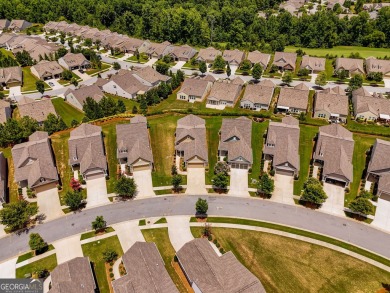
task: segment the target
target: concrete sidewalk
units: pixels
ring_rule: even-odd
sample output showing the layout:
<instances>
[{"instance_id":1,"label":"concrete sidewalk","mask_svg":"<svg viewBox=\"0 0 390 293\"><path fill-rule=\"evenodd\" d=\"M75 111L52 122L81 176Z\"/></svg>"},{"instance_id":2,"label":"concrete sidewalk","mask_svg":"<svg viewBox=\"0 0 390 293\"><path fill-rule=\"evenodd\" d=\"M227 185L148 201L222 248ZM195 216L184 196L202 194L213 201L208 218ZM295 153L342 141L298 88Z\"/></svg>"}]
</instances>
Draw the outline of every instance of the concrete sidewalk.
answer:
<instances>
[{"instance_id":1,"label":"concrete sidewalk","mask_svg":"<svg viewBox=\"0 0 390 293\"><path fill-rule=\"evenodd\" d=\"M61 264L74 258L83 256L83 253L81 247L80 239L80 235L74 235L74 236L67 238L61 240L53 243L57 253L57 260L58 264Z\"/></svg>"},{"instance_id":2,"label":"concrete sidewalk","mask_svg":"<svg viewBox=\"0 0 390 293\"><path fill-rule=\"evenodd\" d=\"M138 225L140 221L128 221L130 222L125 222L113 225L112 227L114 228L117 234L119 240L121 244L123 251L126 252L136 241L144 242L145 240L142 234Z\"/></svg>"},{"instance_id":3,"label":"concrete sidewalk","mask_svg":"<svg viewBox=\"0 0 390 293\"><path fill-rule=\"evenodd\" d=\"M184 244L194 239L194 238L190 230L190 216L172 216L170 217L166 217L168 224L168 232L171 243L175 250L176 251L180 250Z\"/></svg>"}]
</instances>

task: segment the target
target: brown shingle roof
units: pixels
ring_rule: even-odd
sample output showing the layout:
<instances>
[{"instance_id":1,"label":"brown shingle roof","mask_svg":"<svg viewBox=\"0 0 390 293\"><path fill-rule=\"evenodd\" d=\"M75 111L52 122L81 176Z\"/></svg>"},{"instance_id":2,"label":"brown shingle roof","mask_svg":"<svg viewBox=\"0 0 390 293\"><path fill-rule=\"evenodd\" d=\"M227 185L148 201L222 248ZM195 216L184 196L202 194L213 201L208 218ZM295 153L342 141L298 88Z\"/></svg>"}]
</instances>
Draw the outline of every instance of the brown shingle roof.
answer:
<instances>
[{"instance_id":1,"label":"brown shingle roof","mask_svg":"<svg viewBox=\"0 0 390 293\"><path fill-rule=\"evenodd\" d=\"M204 79L201 79L187 78L183 83L178 93L184 93L188 95L200 97L202 97L206 90L210 82Z\"/></svg>"},{"instance_id":2,"label":"brown shingle roof","mask_svg":"<svg viewBox=\"0 0 390 293\"><path fill-rule=\"evenodd\" d=\"M207 62L213 62L218 55L222 55L222 52L212 47L209 47L205 49L200 49L198 54L197 59L200 60Z\"/></svg>"},{"instance_id":3,"label":"brown shingle roof","mask_svg":"<svg viewBox=\"0 0 390 293\"><path fill-rule=\"evenodd\" d=\"M57 75L62 73L63 72L63 68L59 65L57 61L51 61L43 60L31 67L34 68L36 70L40 77L46 76L48 74L53 75Z\"/></svg>"},{"instance_id":4,"label":"brown shingle roof","mask_svg":"<svg viewBox=\"0 0 390 293\"><path fill-rule=\"evenodd\" d=\"M115 293L174 293L179 292L174 284L165 268L165 265L157 248L154 243L140 242L136 242L122 257L124 265L126 269L126 275L112 282L113 288Z\"/></svg>"},{"instance_id":5,"label":"brown shingle roof","mask_svg":"<svg viewBox=\"0 0 390 293\"><path fill-rule=\"evenodd\" d=\"M263 104L265 105L269 105L273 96L274 88L272 87L263 86L259 84L248 84L246 87L245 92L241 101L245 101L247 100L253 103Z\"/></svg>"},{"instance_id":6,"label":"brown shingle roof","mask_svg":"<svg viewBox=\"0 0 390 293\"><path fill-rule=\"evenodd\" d=\"M383 97L365 96L355 96L357 95L353 96L352 100L354 107L355 114L357 115L361 113L369 111L378 116L381 114L384 115L390 115L390 100Z\"/></svg>"},{"instance_id":7,"label":"brown shingle roof","mask_svg":"<svg viewBox=\"0 0 390 293\"><path fill-rule=\"evenodd\" d=\"M66 64L70 67L82 66L86 64L89 64L89 62L82 53L76 53L78 54L71 53L67 53L66 55L61 58Z\"/></svg>"},{"instance_id":8,"label":"brown shingle roof","mask_svg":"<svg viewBox=\"0 0 390 293\"><path fill-rule=\"evenodd\" d=\"M324 58L313 57L306 55L305 54L302 58L301 64L301 68L305 68L310 70L319 71L325 71L325 63L326 59Z\"/></svg>"},{"instance_id":9,"label":"brown shingle roof","mask_svg":"<svg viewBox=\"0 0 390 293\"><path fill-rule=\"evenodd\" d=\"M187 243L176 253L180 264L183 268L188 279L192 282L204 293L237 293L241 292L250 293L264 293L265 290L260 281L246 268L238 261L232 252L227 252L221 256L217 256L207 239L201 238L197 238Z\"/></svg>"},{"instance_id":10,"label":"brown shingle roof","mask_svg":"<svg viewBox=\"0 0 390 293\"><path fill-rule=\"evenodd\" d=\"M367 171L369 172L380 173L386 170L390 170L390 142L384 140L378 139L377 138L373 147L370 160Z\"/></svg>"},{"instance_id":11,"label":"brown shingle roof","mask_svg":"<svg viewBox=\"0 0 390 293\"><path fill-rule=\"evenodd\" d=\"M261 80L259 84L264 87L265 87L265 86L274 88L275 87L275 83L273 82L269 79L264 79L262 80Z\"/></svg>"},{"instance_id":12,"label":"brown shingle roof","mask_svg":"<svg viewBox=\"0 0 390 293\"><path fill-rule=\"evenodd\" d=\"M282 52L275 52L273 64L280 67L283 67L287 65L291 66L293 69L294 70L295 70L297 55L296 53Z\"/></svg>"},{"instance_id":13,"label":"brown shingle roof","mask_svg":"<svg viewBox=\"0 0 390 293\"><path fill-rule=\"evenodd\" d=\"M332 114L337 114L346 116L348 115L349 107L349 101L347 96L345 95L332 94L330 93L317 92L315 100L315 104L314 109L315 113L317 111L324 110Z\"/></svg>"},{"instance_id":14,"label":"brown shingle roof","mask_svg":"<svg viewBox=\"0 0 390 293\"><path fill-rule=\"evenodd\" d=\"M149 66L144 66L146 67L139 67L135 68L130 72L134 75L140 78L141 79L146 81L152 84L154 84L158 82L165 82L167 81L171 78L169 77L161 74Z\"/></svg>"},{"instance_id":15,"label":"brown shingle roof","mask_svg":"<svg viewBox=\"0 0 390 293\"><path fill-rule=\"evenodd\" d=\"M210 95L209 95L208 99L220 101L222 100L234 103L236 102L239 96L241 89L241 85L230 83L232 82L220 81L219 81L214 83L211 89Z\"/></svg>"},{"instance_id":16,"label":"brown shingle roof","mask_svg":"<svg viewBox=\"0 0 390 293\"><path fill-rule=\"evenodd\" d=\"M11 110L10 103L4 100L0 100L0 123L5 123L9 117L10 119L11 117Z\"/></svg>"},{"instance_id":17,"label":"brown shingle roof","mask_svg":"<svg viewBox=\"0 0 390 293\"><path fill-rule=\"evenodd\" d=\"M355 71L357 70L361 72L362 73L364 73L363 60L363 59L343 58L337 58L336 60L335 69L338 70L343 69L349 71Z\"/></svg>"},{"instance_id":18,"label":"brown shingle roof","mask_svg":"<svg viewBox=\"0 0 390 293\"><path fill-rule=\"evenodd\" d=\"M172 51L169 53L171 54L177 58L181 58L190 59L196 55L197 51L191 47L187 45L182 45L184 46L173 46Z\"/></svg>"},{"instance_id":19,"label":"brown shingle roof","mask_svg":"<svg viewBox=\"0 0 390 293\"><path fill-rule=\"evenodd\" d=\"M245 54L244 52L237 49L233 49L235 50L224 50L223 54L223 58L226 62L230 63L234 61L238 63L241 63L244 59Z\"/></svg>"},{"instance_id":20,"label":"brown shingle roof","mask_svg":"<svg viewBox=\"0 0 390 293\"><path fill-rule=\"evenodd\" d=\"M293 108L299 109L306 110L308 102L309 90L301 90L294 88L281 88L277 104L277 106Z\"/></svg>"},{"instance_id":21,"label":"brown shingle roof","mask_svg":"<svg viewBox=\"0 0 390 293\"><path fill-rule=\"evenodd\" d=\"M135 77L131 71L123 70L122 71L115 75L111 75L110 81L114 82L122 88L122 89L131 94L136 94L139 92L144 92L148 91L151 87L143 83Z\"/></svg>"},{"instance_id":22,"label":"brown shingle roof","mask_svg":"<svg viewBox=\"0 0 390 293\"><path fill-rule=\"evenodd\" d=\"M373 72L380 72L384 74L384 75L390 73L390 60L385 60L377 59L372 57L366 59L366 69L368 73Z\"/></svg>"},{"instance_id":23,"label":"brown shingle roof","mask_svg":"<svg viewBox=\"0 0 390 293\"><path fill-rule=\"evenodd\" d=\"M19 82L22 83L23 79L23 75L21 67L17 66L13 66L15 67L0 68L0 84L2 83L6 83L6 84L15 82Z\"/></svg>"},{"instance_id":24,"label":"brown shingle roof","mask_svg":"<svg viewBox=\"0 0 390 293\"><path fill-rule=\"evenodd\" d=\"M262 53L256 50L257 51L249 52L247 58L252 64L260 63L263 67L267 67L268 63L269 63L270 57L272 55L268 54Z\"/></svg>"},{"instance_id":25,"label":"brown shingle roof","mask_svg":"<svg viewBox=\"0 0 390 293\"><path fill-rule=\"evenodd\" d=\"M25 97L24 97L19 100L18 109L19 107L19 112L21 117L28 116L38 121L39 122L43 122L47 117L50 113L57 115L54 107L50 99L44 99L39 101L35 101Z\"/></svg>"},{"instance_id":26,"label":"brown shingle roof","mask_svg":"<svg viewBox=\"0 0 390 293\"><path fill-rule=\"evenodd\" d=\"M80 105L84 106L83 105L86 100L88 96L89 97L93 99L97 102L99 102L104 96L104 94L100 88L100 87L95 84L87 86L81 86L80 88L73 90L74 89L69 89L64 93L65 97L69 95L69 94L73 94L74 96L80 104Z\"/></svg>"}]
</instances>

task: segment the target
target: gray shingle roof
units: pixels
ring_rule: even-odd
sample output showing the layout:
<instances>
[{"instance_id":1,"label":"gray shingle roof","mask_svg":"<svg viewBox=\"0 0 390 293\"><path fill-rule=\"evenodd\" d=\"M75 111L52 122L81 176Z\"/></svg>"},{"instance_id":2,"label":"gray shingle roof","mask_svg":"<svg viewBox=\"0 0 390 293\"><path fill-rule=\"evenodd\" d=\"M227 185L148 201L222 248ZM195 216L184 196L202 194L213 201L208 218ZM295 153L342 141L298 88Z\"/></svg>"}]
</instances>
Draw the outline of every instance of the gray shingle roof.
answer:
<instances>
[{"instance_id":1,"label":"gray shingle roof","mask_svg":"<svg viewBox=\"0 0 390 293\"><path fill-rule=\"evenodd\" d=\"M39 122L43 122L47 117L50 113L57 115L54 107L50 99L44 99L37 101L24 97L19 100L18 109L19 107L19 112L21 117L28 116L38 121Z\"/></svg>"},{"instance_id":2,"label":"gray shingle roof","mask_svg":"<svg viewBox=\"0 0 390 293\"><path fill-rule=\"evenodd\" d=\"M315 112L317 111L324 110L332 114L337 114L346 116L348 115L349 107L349 101L347 96L345 95L341 95L321 92L317 92L316 94L314 110Z\"/></svg>"},{"instance_id":3,"label":"gray shingle roof","mask_svg":"<svg viewBox=\"0 0 390 293\"><path fill-rule=\"evenodd\" d=\"M69 67L83 66L83 65L91 63L85 58L85 56L81 53L76 54L72 53L67 53L66 55L61 58Z\"/></svg>"},{"instance_id":4,"label":"gray shingle roof","mask_svg":"<svg viewBox=\"0 0 390 293\"><path fill-rule=\"evenodd\" d=\"M239 96L241 89L241 85L225 81L218 81L213 84L209 96L207 99L221 101L226 101L234 103L236 102Z\"/></svg>"},{"instance_id":5,"label":"gray shingle roof","mask_svg":"<svg viewBox=\"0 0 390 293\"><path fill-rule=\"evenodd\" d=\"M252 64L260 63L263 67L267 67L268 63L269 63L270 57L272 55L268 54L262 53L256 50L257 51L249 52L247 58Z\"/></svg>"},{"instance_id":6,"label":"gray shingle roof","mask_svg":"<svg viewBox=\"0 0 390 293\"><path fill-rule=\"evenodd\" d=\"M389 194L390 194L390 173L385 173L380 176L378 184L378 192L383 192Z\"/></svg>"},{"instance_id":7,"label":"gray shingle roof","mask_svg":"<svg viewBox=\"0 0 390 293\"><path fill-rule=\"evenodd\" d=\"M245 117L240 117L233 119L223 118L222 123L220 134L219 150L228 152L228 159L233 160L239 157L241 157L252 164L253 160L252 149L251 145L252 125L252 121Z\"/></svg>"},{"instance_id":8,"label":"gray shingle roof","mask_svg":"<svg viewBox=\"0 0 390 293\"><path fill-rule=\"evenodd\" d=\"M121 158L126 158L129 165L133 164L139 159L149 162L153 163L153 156L151 146L149 140L149 135L147 127L147 122L145 117L141 116L136 116L131 119L131 124L119 124L116 126L117 140L117 146L118 150L117 155L118 159Z\"/></svg>"},{"instance_id":9,"label":"gray shingle roof","mask_svg":"<svg viewBox=\"0 0 390 293\"><path fill-rule=\"evenodd\" d=\"M262 104L269 105L273 96L274 88L260 85L261 84L248 84L246 87L245 92L241 101L245 101L247 100L252 102L253 103L257 103Z\"/></svg>"},{"instance_id":10,"label":"gray shingle roof","mask_svg":"<svg viewBox=\"0 0 390 293\"><path fill-rule=\"evenodd\" d=\"M281 88L277 104L278 108L279 106L293 108L302 109L306 110L308 102L309 90L302 90L294 88Z\"/></svg>"},{"instance_id":11,"label":"gray shingle roof","mask_svg":"<svg viewBox=\"0 0 390 293\"><path fill-rule=\"evenodd\" d=\"M185 79L179 91L178 90L178 94L182 92L188 95L200 97L202 97L206 90L210 82L204 79L186 78L188 79Z\"/></svg>"},{"instance_id":12,"label":"gray shingle roof","mask_svg":"<svg viewBox=\"0 0 390 293\"><path fill-rule=\"evenodd\" d=\"M83 175L93 170L99 169L105 172L107 171L107 166L106 157L104 151L104 147L103 140L101 132L101 128L102 127L84 123L78 127L70 132L70 137L68 142L69 150L69 160L70 165L80 164L80 171Z\"/></svg>"},{"instance_id":13,"label":"gray shingle roof","mask_svg":"<svg viewBox=\"0 0 390 293\"><path fill-rule=\"evenodd\" d=\"M339 124L333 124L320 127L319 134L313 158L324 162L323 171L324 176L332 175L332 174L345 177L351 182L353 179L353 167L352 162L354 143L352 133L350 132Z\"/></svg>"},{"instance_id":14,"label":"gray shingle roof","mask_svg":"<svg viewBox=\"0 0 390 293\"><path fill-rule=\"evenodd\" d=\"M28 186L31 188L52 182L58 181L58 175L48 136L47 132L37 131L30 136L28 142L15 145L12 149L12 156L14 161L15 175L15 182L27 181ZM46 180L44 182L40 182L41 177Z\"/></svg>"},{"instance_id":15,"label":"gray shingle roof","mask_svg":"<svg viewBox=\"0 0 390 293\"><path fill-rule=\"evenodd\" d=\"M385 170L388 169L390 170L390 142L380 139L376 139L375 143L373 147L370 160L367 171L370 172L380 173L380 172Z\"/></svg>"},{"instance_id":16,"label":"gray shingle roof","mask_svg":"<svg viewBox=\"0 0 390 293\"><path fill-rule=\"evenodd\" d=\"M136 242L122 257L124 265L126 269L126 275L112 282L113 288L115 293L174 293L179 292L174 284L165 268L165 265L157 248L154 243L140 242Z\"/></svg>"},{"instance_id":17,"label":"gray shingle roof","mask_svg":"<svg viewBox=\"0 0 390 293\"><path fill-rule=\"evenodd\" d=\"M88 86L82 86L79 88L74 90L72 89L68 89L65 94L65 97L69 95L69 94L73 94L74 96L81 105L83 105L87 98L88 97L92 98L93 99L97 102L99 102L104 96L104 94L100 88L100 87L95 84Z\"/></svg>"},{"instance_id":18,"label":"gray shingle roof","mask_svg":"<svg viewBox=\"0 0 390 293\"><path fill-rule=\"evenodd\" d=\"M5 123L9 117L10 119L11 117L11 110L10 103L4 100L0 100L0 123Z\"/></svg>"},{"instance_id":19,"label":"gray shingle roof","mask_svg":"<svg viewBox=\"0 0 390 293\"><path fill-rule=\"evenodd\" d=\"M250 293L263 293L265 290L260 281L247 269L238 261L232 252L228 252L220 256L216 254L207 239L201 238L197 238L185 244L177 253L178 260L184 270L186 275L190 281L195 283L198 288L204 293L237 293L241 292Z\"/></svg>"},{"instance_id":20,"label":"gray shingle roof","mask_svg":"<svg viewBox=\"0 0 390 293\"><path fill-rule=\"evenodd\" d=\"M361 72L362 73L364 73L363 59L343 58L337 58L336 60L335 69L338 70L343 69L349 71L355 71L357 70Z\"/></svg>"},{"instance_id":21,"label":"gray shingle roof","mask_svg":"<svg viewBox=\"0 0 390 293\"><path fill-rule=\"evenodd\" d=\"M59 265L51 272L51 281L52 287L49 293L95 293L96 286L90 263L89 258L85 257L77 257Z\"/></svg>"},{"instance_id":22,"label":"gray shingle roof","mask_svg":"<svg viewBox=\"0 0 390 293\"><path fill-rule=\"evenodd\" d=\"M273 167L275 167L285 163L289 164L299 172L300 166L299 144L300 132L299 123L297 119L296 119L291 116L288 116L283 118L281 123L275 122L270 122L268 129L266 144L265 143L263 153L274 156L272 161ZM267 144L273 144L274 147L267 146Z\"/></svg>"},{"instance_id":23,"label":"gray shingle roof","mask_svg":"<svg viewBox=\"0 0 390 293\"><path fill-rule=\"evenodd\" d=\"M21 67L17 66L14 67L0 68L0 84L3 83L7 83L5 84L11 83L18 82L22 83L23 79L23 75Z\"/></svg>"},{"instance_id":24,"label":"gray shingle roof","mask_svg":"<svg viewBox=\"0 0 390 293\"><path fill-rule=\"evenodd\" d=\"M325 71L325 63L326 59L324 58L312 57L307 55L303 55L301 63L300 68L305 68L310 70L321 71Z\"/></svg>"}]
</instances>

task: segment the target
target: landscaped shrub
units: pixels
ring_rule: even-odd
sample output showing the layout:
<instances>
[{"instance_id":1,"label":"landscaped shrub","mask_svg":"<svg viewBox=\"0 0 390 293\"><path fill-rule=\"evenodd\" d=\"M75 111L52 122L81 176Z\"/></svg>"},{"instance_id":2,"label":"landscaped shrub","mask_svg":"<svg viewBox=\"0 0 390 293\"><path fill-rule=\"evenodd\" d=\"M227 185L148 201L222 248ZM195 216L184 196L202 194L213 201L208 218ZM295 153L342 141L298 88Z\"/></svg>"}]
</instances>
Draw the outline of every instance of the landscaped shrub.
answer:
<instances>
[{"instance_id":1,"label":"landscaped shrub","mask_svg":"<svg viewBox=\"0 0 390 293\"><path fill-rule=\"evenodd\" d=\"M110 273L110 277L113 278L114 276L114 274L112 273Z\"/></svg>"},{"instance_id":2,"label":"landscaped shrub","mask_svg":"<svg viewBox=\"0 0 390 293\"><path fill-rule=\"evenodd\" d=\"M223 248L221 247L219 250L221 254L224 254L225 252Z\"/></svg>"}]
</instances>

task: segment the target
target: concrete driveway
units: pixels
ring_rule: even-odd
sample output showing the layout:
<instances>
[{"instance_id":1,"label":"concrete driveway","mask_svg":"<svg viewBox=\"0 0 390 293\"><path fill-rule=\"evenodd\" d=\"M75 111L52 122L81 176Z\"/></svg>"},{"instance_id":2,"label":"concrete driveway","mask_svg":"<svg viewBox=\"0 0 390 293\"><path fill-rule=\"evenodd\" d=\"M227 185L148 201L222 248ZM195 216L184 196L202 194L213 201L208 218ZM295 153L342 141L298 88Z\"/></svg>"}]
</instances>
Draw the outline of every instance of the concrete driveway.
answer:
<instances>
[{"instance_id":1,"label":"concrete driveway","mask_svg":"<svg viewBox=\"0 0 390 293\"><path fill-rule=\"evenodd\" d=\"M171 68L174 69L178 70L182 68L186 62L184 61L179 61Z\"/></svg>"},{"instance_id":2,"label":"concrete driveway","mask_svg":"<svg viewBox=\"0 0 390 293\"><path fill-rule=\"evenodd\" d=\"M60 89L64 87L64 86L60 84L57 80L53 79L49 79L45 81L53 90Z\"/></svg>"},{"instance_id":3,"label":"concrete driveway","mask_svg":"<svg viewBox=\"0 0 390 293\"><path fill-rule=\"evenodd\" d=\"M230 171L230 188L228 194L236 196L249 197L250 195L248 191L248 170L246 169L241 169L231 168Z\"/></svg>"},{"instance_id":4,"label":"concrete driveway","mask_svg":"<svg viewBox=\"0 0 390 293\"><path fill-rule=\"evenodd\" d=\"M294 205L295 203L293 197L293 182L294 184L293 176L279 174L275 174L274 178L274 182L275 188L270 200L273 201L287 204L291 204Z\"/></svg>"},{"instance_id":5,"label":"concrete driveway","mask_svg":"<svg viewBox=\"0 0 390 293\"><path fill-rule=\"evenodd\" d=\"M150 58L152 59L148 59L150 60L143 65L145 66L151 66L159 59L154 58Z\"/></svg>"},{"instance_id":6,"label":"concrete driveway","mask_svg":"<svg viewBox=\"0 0 390 293\"><path fill-rule=\"evenodd\" d=\"M136 198L143 198L148 197L155 196L153 189L152 181L151 170L141 170L139 171L134 171L133 173L133 177L137 185L137 193Z\"/></svg>"},{"instance_id":7,"label":"concrete driveway","mask_svg":"<svg viewBox=\"0 0 390 293\"><path fill-rule=\"evenodd\" d=\"M54 248L55 247L56 251L56 255L58 264L60 264L70 260L77 257L83 257L83 254L80 241L80 235L75 235L70 237L62 239L58 241L53 243Z\"/></svg>"},{"instance_id":8,"label":"concrete driveway","mask_svg":"<svg viewBox=\"0 0 390 293\"><path fill-rule=\"evenodd\" d=\"M51 184L36 188L37 196L37 201L39 210L39 214L43 214L46 216L45 221L57 218L64 215L61 206L57 188L55 184Z\"/></svg>"},{"instance_id":9,"label":"concrete driveway","mask_svg":"<svg viewBox=\"0 0 390 293\"><path fill-rule=\"evenodd\" d=\"M21 86L13 86L15 87L10 87L9 90L9 97L13 97L21 95Z\"/></svg>"},{"instance_id":10,"label":"concrete driveway","mask_svg":"<svg viewBox=\"0 0 390 293\"><path fill-rule=\"evenodd\" d=\"M234 65L230 65L231 72L231 76L234 76L236 71L238 68L238 66Z\"/></svg>"},{"instance_id":11,"label":"concrete driveway","mask_svg":"<svg viewBox=\"0 0 390 293\"><path fill-rule=\"evenodd\" d=\"M84 72L85 73L80 73L78 69L74 70L72 70L73 73L80 77L83 81L91 79L92 77Z\"/></svg>"},{"instance_id":12,"label":"concrete driveway","mask_svg":"<svg viewBox=\"0 0 390 293\"><path fill-rule=\"evenodd\" d=\"M144 242L145 240L142 233L139 228L139 222L138 220L136 221L130 221L117 224L116 224L112 226L115 230L116 231L123 250L125 253L136 241Z\"/></svg>"},{"instance_id":13,"label":"concrete driveway","mask_svg":"<svg viewBox=\"0 0 390 293\"><path fill-rule=\"evenodd\" d=\"M376 209L375 217L372 223L371 222L372 225L387 231L390 232L390 201L384 200L380 198L379 197Z\"/></svg>"},{"instance_id":14,"label":"concrete driveway","mask_svg":"<svg viewBox=\"0 0 390 293\"><path fill-rule=\"evenodd\" d=\"M343 187L328 183L324 183L323 188L328 197L324 204L321 206L320 210L321 210L328 213L335 214L342 216L345 216L344 209L344 196L345 196Z\"/></svg>"},{"instance_id":15,"label":"concrete driveway","mask_svg":"<svg viewBox=\"0 0 390 293\"><path fill-rule=\"evenodd\" d=\"M169 217L166 217L168 225L168 232L171 243L175 250L176 251L180 250L183 246L186 243L194 239L194 238L191 232L189 224L190 218L189 216L173 216Z\"/></svg>"},{"instance_id":16,"label":"concrete driveway","mask_svg":"<svg viewBox=\"0 0 390 293\"><path fill-rule=\"evenodd\" d=\"M105 204L110 203L109 198L108 200L107 193L106 180L104 176L102 176L102 177L94 179L90 179L86 180L87 190L87 208Z\"/></svg>"},{"instance_id":17,"label":"concrete driveway","mask_svg":"<svg viewBox=\"0 0 390 293\"><path fill-rule=\"evenodd\" d=\"M390 88L390 78L384 78L383 81L384 79L385 88Z\"/></svg>"},{"instance_id":18,"label":"concrete driveway","mask_svg":"<svg viewBox=\"0 0 390 293\"><path fill-rule=\"evenodd\" d=\"M16 267L17 257L8 260L2 263L0 263L0 278L16 278Z\"/></svg>"},{"instance_id":19,"label":"concrete driveway","mask_svg":"<svg viewBox=\"0 0 390 293\"><path fill-rule=\"evenodd\" d=\"M186 194L207 194L207 192L205 184L205 168L200 168L188 167L187 170L187 185Z\"/></svg>"}]
</instances>

